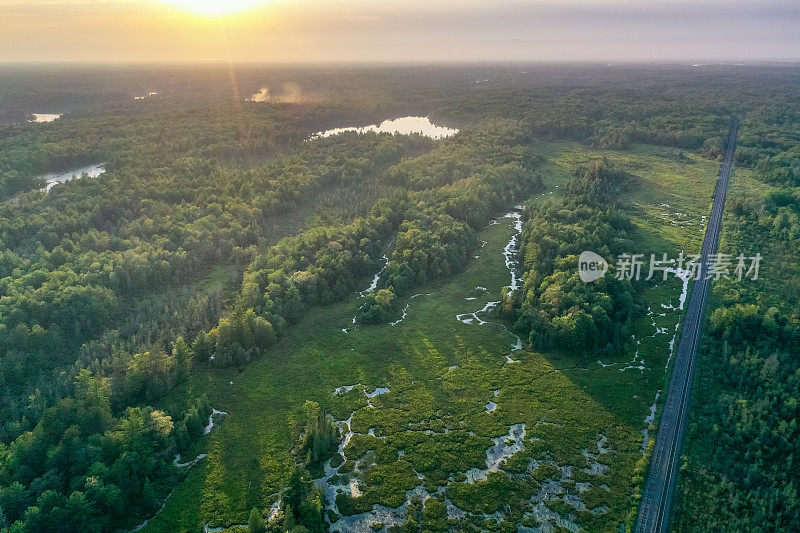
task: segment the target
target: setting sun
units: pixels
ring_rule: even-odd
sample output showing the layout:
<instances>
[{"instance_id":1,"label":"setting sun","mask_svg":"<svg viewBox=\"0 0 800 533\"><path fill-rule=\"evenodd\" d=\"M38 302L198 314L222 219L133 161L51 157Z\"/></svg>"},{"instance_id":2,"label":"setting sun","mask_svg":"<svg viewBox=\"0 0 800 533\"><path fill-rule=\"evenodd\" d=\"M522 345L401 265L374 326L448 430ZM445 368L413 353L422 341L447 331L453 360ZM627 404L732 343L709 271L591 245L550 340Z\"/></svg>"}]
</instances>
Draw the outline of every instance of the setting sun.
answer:
<instances>
[{"instance_id":1,"label":"setting sun","mask_svg":"<svg viewBox=\"0 0 800 533\"><path fill-rule=\"evenodd\" d=\"M213 16L217 16L242 11L267 2L264 0L162 0L163 2L174 6L200 15Z\"/></svg>"}]
</instances>

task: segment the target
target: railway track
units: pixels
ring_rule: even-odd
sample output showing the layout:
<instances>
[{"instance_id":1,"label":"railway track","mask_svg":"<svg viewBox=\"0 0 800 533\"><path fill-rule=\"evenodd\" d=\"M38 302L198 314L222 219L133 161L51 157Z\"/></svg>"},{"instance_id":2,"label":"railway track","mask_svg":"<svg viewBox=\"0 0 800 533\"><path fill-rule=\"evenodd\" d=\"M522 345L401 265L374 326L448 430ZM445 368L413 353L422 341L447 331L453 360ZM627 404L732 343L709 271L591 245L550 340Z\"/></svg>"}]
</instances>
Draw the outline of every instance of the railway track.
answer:
<instances>
[{"instance_id":1,"label":"railway track","mask_svg":"<svg viewBox=\"0 0 800 533\"><path fill-rule=\"evenodd\" d=\"M681 447L688 420L694 371L705 316L707 300L711 289L711 279L705 279L709 257L716 253L727 191L735 150L739 124L738 120L734 119L729 132L722 165L715 190L711 213L701 249L700 258L702 267L700 279L694 282L683 324L681 339L675 356L673 369L651 459L649 472L641 502L635 532L640 533L667 533L673 500L676 489Z\"/></svg>"}]
</instances>

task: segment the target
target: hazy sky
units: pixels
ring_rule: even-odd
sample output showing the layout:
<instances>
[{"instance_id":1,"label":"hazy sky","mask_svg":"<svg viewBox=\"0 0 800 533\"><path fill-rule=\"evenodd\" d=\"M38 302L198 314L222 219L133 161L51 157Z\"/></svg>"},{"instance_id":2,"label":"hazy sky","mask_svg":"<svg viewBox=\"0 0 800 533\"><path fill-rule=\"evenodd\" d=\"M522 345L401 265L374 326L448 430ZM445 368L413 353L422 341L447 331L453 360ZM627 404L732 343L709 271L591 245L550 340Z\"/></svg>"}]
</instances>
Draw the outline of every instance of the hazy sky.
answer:
<instances>
[{"instance_id":1,"label":"hazy sky","mask_svg":"<svg viewBox=\"0 0 800 533\"><path fill-rule=\"evenodd\" d=\"M220 17L197 16L166 2L131 0L0 0L0 61L178 61L223 60L266 62L353 61L441 61L529 60L542 61L620 61L678 60L692 62L712 60L800 60L800 1L796 0L431 0L269 0L252 9ZM226 0L193 0L217 5L226 4Z\"/></svg>"}]
</instances>

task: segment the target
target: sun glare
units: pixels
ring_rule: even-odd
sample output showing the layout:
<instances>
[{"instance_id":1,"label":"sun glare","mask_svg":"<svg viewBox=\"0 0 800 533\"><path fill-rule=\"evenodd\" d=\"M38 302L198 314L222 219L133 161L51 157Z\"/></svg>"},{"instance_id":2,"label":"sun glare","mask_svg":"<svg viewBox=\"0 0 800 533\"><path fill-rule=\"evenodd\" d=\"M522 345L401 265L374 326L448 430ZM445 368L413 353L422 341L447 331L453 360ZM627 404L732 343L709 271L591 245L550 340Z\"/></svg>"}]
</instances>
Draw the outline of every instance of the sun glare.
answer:
<instances>
[{"instance_id":1,"label":"sun glare","mask_svg":"<svg viewBox=\"0 0 800 533\"><path fill-rule=\"evenodd\" d=\"M163 2L174 6L200 15L211 16L218 16L241 11L266 3L266 0L162 0Z\"/></svg>"}]
</instances>

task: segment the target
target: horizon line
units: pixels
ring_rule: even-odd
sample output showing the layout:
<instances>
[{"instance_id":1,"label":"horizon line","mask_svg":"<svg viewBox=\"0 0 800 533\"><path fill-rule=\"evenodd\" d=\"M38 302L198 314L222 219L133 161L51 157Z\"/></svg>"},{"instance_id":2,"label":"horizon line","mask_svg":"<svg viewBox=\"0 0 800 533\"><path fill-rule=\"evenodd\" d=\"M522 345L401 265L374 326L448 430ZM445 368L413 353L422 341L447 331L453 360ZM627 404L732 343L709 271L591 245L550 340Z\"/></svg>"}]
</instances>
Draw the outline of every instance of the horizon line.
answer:
<instances>
[{"instance_id":1,"label":"horizon line","mask_svg":"<svg viewBox=\"0 0 800 533\"><path fill-rule=\"evenodd\" d=\"M531 59L493 59L473 60L453 59L429 60L397 59L375 60L307 60L285 61L249 60L229 60L224 58L159 60L152 59L130 60L63 59L49 60L20 59L16 60L0 60L0 66L40 65L59 66L64 65L121 66L132 66L173 65L196 66L214 64L252 65L259 66L304 66L325 65L358 66L389 65L398 66L455 65L576 65L609 66L691 66L695 67L706 66L769 66L800 65L800 58L722 59L699 58L695 59L680 58L668 59L612 59L604 60L590 59L561 59L553 60Z\"/></svg>"}]
</instances>

